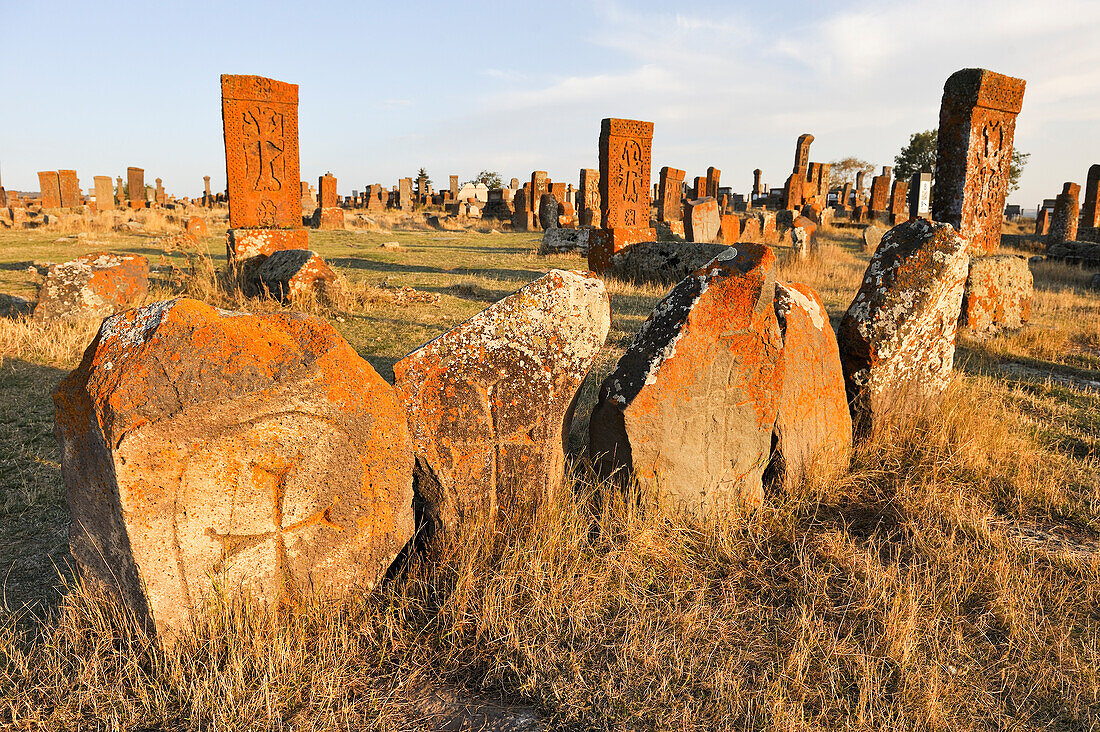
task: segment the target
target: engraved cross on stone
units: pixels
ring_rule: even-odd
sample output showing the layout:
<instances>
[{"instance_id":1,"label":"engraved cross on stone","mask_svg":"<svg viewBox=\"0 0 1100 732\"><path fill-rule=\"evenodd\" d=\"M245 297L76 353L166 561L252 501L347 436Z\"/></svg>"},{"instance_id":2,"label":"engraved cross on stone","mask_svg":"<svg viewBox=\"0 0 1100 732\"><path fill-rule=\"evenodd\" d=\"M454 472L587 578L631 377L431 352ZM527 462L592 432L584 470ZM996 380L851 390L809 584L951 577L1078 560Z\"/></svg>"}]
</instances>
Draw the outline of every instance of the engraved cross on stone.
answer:
<instances>
[{"instance_id":1,"label":"engraved cross on stone","mask_svg":"<svg viewBox=\"0 0 1100 732\"><path fill-rule=\"evenodd\" d=\"M282 187L282 158L284 147L283 115L273 109L253 104L243 115L244 148L247 172L255 191L279 191Z\"/></svg>"},{"instance_id":2,"label":"engraved cross on stone","mask_svg":"<svg viewBox=\"0 0 1100 732\"><path fill-rule=\"evenodd\" d=\"M276 459L274 464L265 465L255 464L251 466L252 485L271 496L271 530L250 534L218 533L212 526L206 529L205 534L222 545L222 556L212 569L215 573L221 572L229 560L237 554L270 541L273 548L280 595L296 595L297 591L288 562L286 538L311 526L320 524L342 532L342 527L331 520L330 513L333 507L340 499L337 495L329 506L289 525L284 524L284 507L287 478L296 464Z\"/></svg>"}]
</instances>

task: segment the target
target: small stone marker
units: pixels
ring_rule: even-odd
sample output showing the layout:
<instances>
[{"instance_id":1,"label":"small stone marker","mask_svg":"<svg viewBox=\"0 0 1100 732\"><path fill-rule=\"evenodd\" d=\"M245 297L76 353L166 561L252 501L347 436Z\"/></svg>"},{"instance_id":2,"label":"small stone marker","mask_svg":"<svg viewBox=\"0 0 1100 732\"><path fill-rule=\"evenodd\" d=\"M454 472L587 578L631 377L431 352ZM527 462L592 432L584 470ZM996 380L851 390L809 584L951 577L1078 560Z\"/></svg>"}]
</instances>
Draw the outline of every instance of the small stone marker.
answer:
<instances>
[{"instance_id":1,"label":"small stone marker","mask_svg":"<svg viewBox=\"0 0 1100 732\"><path fill-rule=\"evenodd\" d=\"M294 603L308 595L338 601L355 587L373 588L413 533L412 478L413 458L406 419L393 390L326 321L296 313L229 313L190 299L176 299L120 314L105 321L81 364L55 391L56 433L62 448L62 471L72 518L70 546L86 577L117 597L166 639L185 629L192 611L199 609L216 586L234 598L244 593L271 603Z\"/></svg>"},{"instance_id":2,"label":"small stone marker","mask_svg":"<svg viewBox=\"0 0 1100 732\"><path fill-rule=\"evenodd\" d=\"M919 219L895 227L886 233L871 260L858 293L842 319L838 335L849 403L857 433L874 434L885 426L938 405L951 376L957 325L969 263L967 243L950 225Z\"/></svg>"},{"instance_id":3,"label":"small stone marker","mask_svg":"<svg viewBox=\"0 0 1100 732\"><path fill-rule=\"evenodd\" d=\"M971 68L954 72L946 82L941 103L937 144L935 191L932 202L932 219L951 224L969 243L974 254L993 254L999 247L1011 163L1016 118L1021 110L1026 81L983 69Z\"/></svg>"},{"instance_id":4,"label":"small stone marker","mask_svg":"<svg viewBox=\"0 0 1100 732\"><path fill-rule=\"evenodd\" d=\"M337 178L330 173L319 177L318 188L320 195L319 207L313 212L312 221L312 227L323 230L344 230L344 210L339 207L337 189Z\"/></svg>"},{"instance_id":5,"label":"small stone marker","mask_svg":"<svg viewBox=\"0 0 1100 732\"><path fill-rule=\"evenodd\" d=\"M763 501L762 477L769 460L783 382L782 338L774 308L776 257L767 246L743 243L726 249L714 260L680 282L659 302L601 388L590 422L589 454L601 476L635 480L648 500L671 512L683 510L699 516L713 516Z\"/></svg>"},{"instance_id":6,"label":"small stone marker","mask_svg":"<svg viewBox=\"0 0 1100 732\"><path fill-rule=\"evenodd\" d=\"M564 476L563 438L568 432L573 399L605 340L610 326L610 305L606 289L598 279L586 273L554 270L405 357L394 366L395 383L409 418L417 456L418 494L431 527L451 539L494 523L507 527L524 524L534 509L559 488Z\"/></svg>"},{"instance_id":7,"label":"small stone marker","mask_svg":"<svg viewBox=\"0 0 1100 732\"><path fill-rule=\"evenodd\" d=\"M84 255L67 263L51 265L39 291L37 304L34 311L34 319L42 321L66 320L82 317L102 318L135 305L145 296L148 288L149 263L144 256L130 254L117 254L101 252Z\"/></svg>"}]
</instances>

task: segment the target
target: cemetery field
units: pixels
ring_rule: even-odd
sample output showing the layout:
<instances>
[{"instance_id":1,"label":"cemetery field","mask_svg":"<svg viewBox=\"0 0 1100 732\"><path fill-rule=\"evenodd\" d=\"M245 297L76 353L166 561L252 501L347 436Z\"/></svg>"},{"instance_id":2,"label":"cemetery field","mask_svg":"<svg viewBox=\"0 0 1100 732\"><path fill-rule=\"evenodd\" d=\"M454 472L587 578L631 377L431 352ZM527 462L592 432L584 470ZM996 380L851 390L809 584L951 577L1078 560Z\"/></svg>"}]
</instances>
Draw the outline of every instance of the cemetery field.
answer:
<instances>
[{"instance_id":1,"label":"cemetery field","mask_svg":"<svg viewBox=\"0 0 1100 732\"><path fill-rule=\"evenodd\" d=\"M497 720L535 714L553 728L580 729L937 729L1090 729L1100 706L1100 297L1088 288L1090 273L1055 263L1032 264L1035 284L1029 325L982 341L961 332L953 379L940 413L912 421L857 447L849 474L766 491L763 507L713 524L649 511L595 480L583 456L596 390L667 287L610 281L612 332L582 389L569 438L572 476L524 533L469 535L439 562L428 565L411 553L377 592L336 607L310 603L276 617L261 607L213 601L187 634L161 649L131 625L122 610L82 589L69 570L68 521L50 395L94 337L99 321L39 325L16 298L33 300L45 266L96 251L143 254L155 268L149 301L185 294L228 309L271 310L285 306L228 291L218 277L225 262L223 223L196 244L161 235L0 230L0 726L31 729L417 729L432 693L493 709ZM348 283L342 294L297 306L326 319L390 382L395 361L552 268L588 269L581 255L537 256L540 235L465 231L310 231L310 244ZM790 249L779 246L782 279L807 284L820 294L835 327L854 295L868 263L858 230L826 227L810 260L786 261Z\"/></svg>"}]
</instances>

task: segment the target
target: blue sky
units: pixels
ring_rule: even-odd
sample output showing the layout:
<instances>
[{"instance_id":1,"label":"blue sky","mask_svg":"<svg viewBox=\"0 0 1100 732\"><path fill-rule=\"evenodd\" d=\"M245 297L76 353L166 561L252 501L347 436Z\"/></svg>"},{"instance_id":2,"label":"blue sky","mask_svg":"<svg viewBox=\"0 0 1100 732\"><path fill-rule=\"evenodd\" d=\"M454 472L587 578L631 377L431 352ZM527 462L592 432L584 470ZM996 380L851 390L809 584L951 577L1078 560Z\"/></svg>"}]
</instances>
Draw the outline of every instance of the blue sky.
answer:
<instances>
[{"instance_id":1,"label":"blue sky","mask_svg":"<svg viewBox=\"0 0 1100 732\"><path fill-rule=\"evenodd\" d=\"M757 166L770 186L782 185L792 163L795 140L803 131L815 134L811 160L825 162L850 155L887 165L912 132L935 127L943 82L956 69L977 65L1028 80L1016 136L1017 148L1033 154L1020 188L1009 200L1030 208L1071 180L1083 184L1089 165L1100 160L1100 1L978 2L714 3L622 2L359 3L209 2L58 2L45 6L20 0L0 0L0 46L6 67L0 117L0 177L9 189L37 190L37 170L75 167L86 190L95 175L124 176L128 164L145 168L148 183L159 176L170 193L200 194L203 175L211 175L215 191L225 187L219 89L220 73L260 74L300 85L301 170L306 181L331 170L343 195L377 181L388 185L424 166L438 184L454 173L466 180L484 168L525 179L534 168L575 185L580 167L595 167L600 119L609 115L654 121L653 165L683 168L691 179L715 164L735 191L747 191Z\"/></svg>"}]
</instances>

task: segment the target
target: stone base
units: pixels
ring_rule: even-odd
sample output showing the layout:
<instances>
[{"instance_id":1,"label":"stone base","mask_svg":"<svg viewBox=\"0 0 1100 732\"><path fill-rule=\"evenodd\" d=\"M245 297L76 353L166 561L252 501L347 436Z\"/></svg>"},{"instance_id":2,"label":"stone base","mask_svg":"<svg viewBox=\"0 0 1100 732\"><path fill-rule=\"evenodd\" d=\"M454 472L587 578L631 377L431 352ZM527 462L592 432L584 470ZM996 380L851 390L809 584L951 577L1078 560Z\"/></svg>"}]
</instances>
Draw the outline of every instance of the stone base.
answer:
<instances>
[{"instance_id":1,"label":"stone base","mask_svg":"<svg viewBox=\"0 0 1100 732\"><path fill-rule=\"evenodd\" d=\"M259 263L265 257L276 251L300 249L309 249L308 231L304 229L229 229L227 233L227 260L230 269L239 273L250 265Z\"/></svg>"},{"instance_id":2,"label":"stone base","mask_svg":"<svg viewBox=\"0 0 1100 732\"><path fill-rule=\"evenodd\" d=\"M610 266L611 257L616 253L635 243L657 240L655 228L641 227L619 227L612 229L602 229L593 231L587 255L590 270L599 273L606 271Z\"/></svg>"},{"instance_id":3,"label":"stone base","mask_svg":"<svg viewBox=\"0 0 1100 732\"><path fill-rule=\"evenodd\" d=\"M342 230L345 228L344 223L344 210L339 207L318 207L314 212L312 216L311 227L322 230Z\"/></svg>"},{"instance_id":4,"label":"stone base","mask_svg":"<svg viewBox=\"0 0 1100 732\"><path fill-rule=\"evenodd\" d=\"M960 323L975 333L988 334L1003 328L1017 329L1030 319L1033 278L1026 259L1013 255L1003 254L988 256L973 256L970 261L961 310Z\"/></svg>"}]
</instances>

